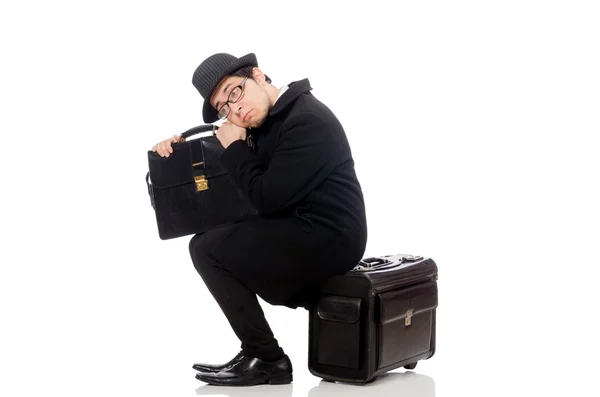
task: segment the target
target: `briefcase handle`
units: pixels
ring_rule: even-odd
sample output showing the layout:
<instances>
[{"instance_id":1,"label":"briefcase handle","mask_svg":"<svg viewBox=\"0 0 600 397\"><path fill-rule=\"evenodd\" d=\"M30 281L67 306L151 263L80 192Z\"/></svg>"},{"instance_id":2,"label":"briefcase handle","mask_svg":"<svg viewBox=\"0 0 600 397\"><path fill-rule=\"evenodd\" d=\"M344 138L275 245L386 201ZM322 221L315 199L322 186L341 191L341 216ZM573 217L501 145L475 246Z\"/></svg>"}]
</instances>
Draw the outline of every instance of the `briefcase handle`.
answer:
<instances>
[{"instance_id":1,"label":"briefcase handle","mask_svg":"<svg viewBox=\"0 0 600 397\"><path fill-rule=\"evenodd\" d=\"M181 134L180 142L186 141L184 140L189 137L203 132L212 131L214 135L218 129L217 125L211 124L205 124L207 125L202 125L194 127L188 130Z\"/></svg>"}]
</instances>

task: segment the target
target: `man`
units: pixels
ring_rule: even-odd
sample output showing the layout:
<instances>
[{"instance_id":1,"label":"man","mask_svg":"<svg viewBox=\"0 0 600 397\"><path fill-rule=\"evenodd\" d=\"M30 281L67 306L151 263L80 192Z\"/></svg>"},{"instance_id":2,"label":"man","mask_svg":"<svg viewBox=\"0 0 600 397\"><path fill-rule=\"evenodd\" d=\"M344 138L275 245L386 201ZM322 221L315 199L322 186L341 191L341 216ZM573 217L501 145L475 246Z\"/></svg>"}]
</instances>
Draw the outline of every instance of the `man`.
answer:
<instances>
[{"instance_id":1,"label":"man","mask_svg":"<svg viewBox=\"0 0 600 397\"><path fill-rule=\"evenodd\" d=\"M215 135L225 149L220 159L238 186L260 213L235 225L224 227L194 236L190 242L190 254L195 267L218 303L240 341L242 350L228 363L220 365L194 364L197 379L216 385L286 384L292 382L292 366L288 357L278 345L257 299L257 295L270 304L308 308L316 299L319 285L329 277L349 271L360 261L365 250L367 231L363 195L355 173L351 151L343 128L333 113L310 93L311 87L307 79L292 83L280 89L270 84L271 80L259 69L256 57L252 53L239 58L219 52L200 63L191 81L204 99L203 118L207 124L226 118ZM172 153L171 143L178 141L179 135L153 146L153 150L166 157Z\"/></svg>"}]
</instances>

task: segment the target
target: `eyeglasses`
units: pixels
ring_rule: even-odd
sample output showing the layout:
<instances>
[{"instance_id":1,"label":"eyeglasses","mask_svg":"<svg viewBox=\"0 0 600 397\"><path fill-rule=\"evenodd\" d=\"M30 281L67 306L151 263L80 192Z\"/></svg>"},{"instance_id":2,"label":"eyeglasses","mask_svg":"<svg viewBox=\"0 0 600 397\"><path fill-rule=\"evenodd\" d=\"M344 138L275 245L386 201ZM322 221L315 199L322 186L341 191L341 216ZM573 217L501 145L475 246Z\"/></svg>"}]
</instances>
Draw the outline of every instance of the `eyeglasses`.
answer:
<instances>
[{"instance_id":1,"label":"eyeglasses","mask_svg":"<svg viewBox=\"0 0 600 397\"><path fill-rule=\"evenodd\" d=\"M229 114L231 109L228 103L235 103L239 101L243 95L243 87L248 78L248 76L242 80L242 82L231 91L226 102L218 111L218 116L222 119L226 119Z\"/></svg>"}]
</instances>

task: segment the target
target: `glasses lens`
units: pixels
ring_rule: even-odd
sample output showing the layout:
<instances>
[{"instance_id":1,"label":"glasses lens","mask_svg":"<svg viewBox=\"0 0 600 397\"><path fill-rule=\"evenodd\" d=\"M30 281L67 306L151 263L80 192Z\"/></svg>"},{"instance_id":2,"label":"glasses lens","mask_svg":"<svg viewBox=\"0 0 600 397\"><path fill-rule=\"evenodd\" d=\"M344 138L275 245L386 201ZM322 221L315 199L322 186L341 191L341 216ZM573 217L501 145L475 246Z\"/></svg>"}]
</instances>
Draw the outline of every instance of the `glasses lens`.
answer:
<instances>
[{"instance_id":1,"label":"glasses lens","mask_svg":"<svg viewBox=\"0 0 600 397\"><path fill-rule=\"evenodd\" d=\"M237 87L233 89L229 96L229 98L228 102L236 102L240 99L242 90L241 89L240 87Z\"/></svg>"},{"instance_id":2,"label":"glasses lens","mask_svg":"<svg viewBox=\"0 0 600 397\"><path fill-rule=\"evenodd\" d=\"M229 107L226 103L224 106L222 106L218 113L218 116L221 118L225 118L228 116L230 108Z\"/></svg>"}]
</instances>

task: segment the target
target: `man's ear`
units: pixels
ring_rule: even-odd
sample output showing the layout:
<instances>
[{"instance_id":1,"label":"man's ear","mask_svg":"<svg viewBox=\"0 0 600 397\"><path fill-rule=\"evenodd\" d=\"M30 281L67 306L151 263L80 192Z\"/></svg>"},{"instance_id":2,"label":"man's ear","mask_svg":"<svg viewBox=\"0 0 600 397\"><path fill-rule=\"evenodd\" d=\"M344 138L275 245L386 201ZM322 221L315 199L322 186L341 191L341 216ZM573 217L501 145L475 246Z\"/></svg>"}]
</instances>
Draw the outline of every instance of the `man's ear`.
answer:
<instances>
[{"instance_id":1,"label":"man's ear","mask_svg":"<svg viewBox=\"0 0 600 397\"><path fill-rule=\"evenodd\" d=\"M252 70L253 75L255 80L258 82L262 83L262 82L266 81L264 73L257 67L254 67Z\"/></svg>"}]
</instances>

